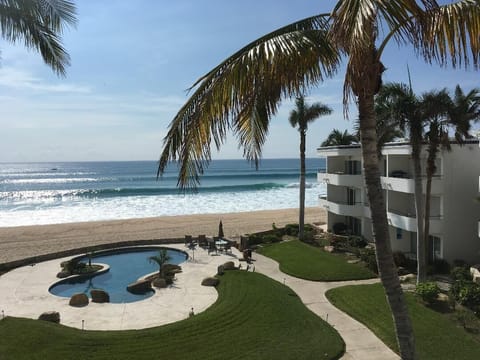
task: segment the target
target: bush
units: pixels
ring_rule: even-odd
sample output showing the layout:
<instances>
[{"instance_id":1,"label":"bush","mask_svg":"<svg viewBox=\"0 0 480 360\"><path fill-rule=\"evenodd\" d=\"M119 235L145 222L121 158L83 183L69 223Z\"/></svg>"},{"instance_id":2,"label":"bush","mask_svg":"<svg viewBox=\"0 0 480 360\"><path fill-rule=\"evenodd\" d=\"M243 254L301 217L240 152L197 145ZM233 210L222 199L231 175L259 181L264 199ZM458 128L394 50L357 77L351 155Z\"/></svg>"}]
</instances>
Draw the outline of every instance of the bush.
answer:
<instances>
[{"instance_id":1,"label":"bush","mask_svg":"<svg viewBox=\"0 0 480 360\"><path fill-rule=\"evenodd\" d=\"M356 248L363 248L367 245L367 241L361 236L349 236L347 242L349 246Z\"/></svg>"},{"instance_id":2,"label":"bush","mask_svg":"<svg viewBox=\"0 0 480 360\"><path fill-rule=\"evenodd\" d=\"M296 236L298 236L299 229L299 225L297 224L288 224L284 227L284 231L285 235Z\"/></svg>"},{"instance_id":3,"label":"bush","mask_svg":"<svg viewBox=\"0 0 480 360\"><path fill-rule=\"evenodd\" d=\"M248 242L249 246L261 244L263 241L263 239L261 235L255 234L251 234L250 236L249 234Z\"/></svg>"},{"instance_id":4,"label":"bush","mask_svg":"<svg viewBox=\"0 0 480 360\"><path fill-rule=\"evenodd\" d=\"M438 286L435 282L424 282L426 283L421 283L416 286L415 293L418 296L426 303L431 304L436 300L440 291L439 287Z\"/></svg>"},{"instance_id":5,"label":"bush","mask_svg":"<svg viewBox=\"0 0 480 360\"><path fill-rule=\"evenodd\" d=\"M346 224L344 223L342 223L338 222L340 223L335 223L332 227L334 235L335 234L345 234L348 228Z\"/></svg>"},{"instance_id":6,"label":"bush","mask_svg":"<svg viewBox=\"0 0 480 360\"><path fill-rule=\"evenodd\" d=\"M267 235L263 235L262 240L263 243L274 243L279 242L282 240L281 237L280 237L275 234L265 234Z\"/></svg>"},{"instance_id":7,"label":"bush","mask_svg":"<svg viewBox=\"0 0 480 360\"><path fill-rule=\"evenodd\" d=\"M448 262L446 260L442 259L436 259L433 264L433 268L435 273L440 274L448 274L450 271L450 266Z\"/></svg>"},{"instance_id":8,"label":"bush","mask_svg":"<svg viewBox=\"0 0 480 360\"><path fill-rule=\"evenodd\" d=\"M371 249L364 249L360 251L360 259L366 264L367 268L374 272L374 273L378 273L378 266L377 264L375 250Z\"/></svg>"},{"instance_id":9,"label":"bush","mask_svg":"<svg viewBox=\"0 0 480 360\"><path fill-rule=\"evenodd\" d=\"M450 275L453 281L472 281L472 276L469 269L467 267L459 266L458 266L453 268L450 272Z\"/></svg>"},{"instance_id":10,"label":"bush","mask_svg":"<svg viewBox=\"0 0 480 360\"><path fill-rule=\"evenodd\" d=\"M461 304L475 311L480 310L480 285L472 282L465 282L461 288L459 289L458 300Z\"/></svg>"}]
</instances>

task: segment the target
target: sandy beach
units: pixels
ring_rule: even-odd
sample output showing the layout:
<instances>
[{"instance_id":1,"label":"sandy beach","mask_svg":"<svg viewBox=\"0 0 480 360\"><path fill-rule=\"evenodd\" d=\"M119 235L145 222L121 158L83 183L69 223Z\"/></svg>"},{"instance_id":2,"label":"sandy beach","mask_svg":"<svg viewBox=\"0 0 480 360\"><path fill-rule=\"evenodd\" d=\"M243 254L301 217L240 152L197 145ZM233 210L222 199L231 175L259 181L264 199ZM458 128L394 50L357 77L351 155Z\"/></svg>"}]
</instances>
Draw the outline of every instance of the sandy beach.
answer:
<instances>
[{"instance_id":1,"label":"sandy beach","mask_svg":"<svg viewBox=\"0 0 480 360\"><path fill-rule=\"evenodd\" d=\"M135 219L49 225L10 227L0 228L0 263L4 263L49 253L102 244L133 240L144 240L182 238L186 233L195 236L200 234L217 235L219 220L223 222L224 232L227 237L236 238L243 234L272 229L272 222L279 226L298 222L298 208L234 213L173 216ZM305 223L324 223L326 219L324 210L316 207L306 208Z\"/></svg>"}]
</instances>

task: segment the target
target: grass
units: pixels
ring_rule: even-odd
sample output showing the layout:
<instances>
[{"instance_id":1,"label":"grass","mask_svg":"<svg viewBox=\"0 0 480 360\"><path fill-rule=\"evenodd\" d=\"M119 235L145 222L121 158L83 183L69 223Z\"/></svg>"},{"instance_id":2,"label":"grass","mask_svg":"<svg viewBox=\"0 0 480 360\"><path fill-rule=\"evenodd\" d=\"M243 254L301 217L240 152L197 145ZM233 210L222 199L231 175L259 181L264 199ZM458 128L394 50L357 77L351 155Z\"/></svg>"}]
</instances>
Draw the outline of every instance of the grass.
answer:
<instances>
[{"instance_id":1,"label":"grass","mask_svg":"<svg viewBox=\"0 0 480 360\"><path fill-rule=\"evenodd\" d=\"M2 360L19 359L148 359L157 358L180 359L338 359L344 352L344 342L335 330L305 307L291 289L260 274L243 271L228 271L222 277L218 288L219 298L209 309L188 319L164 326L149 329L130 331L84 331L41 321L8 317L0 322L0 352Z\"/></svg>"},{"instance_id":2,"label":"grass","mask_svg":"<svg viewBox=\"0 0 480 360\"><path fill-rule=\"evenodd\" d=\"M411 293L406 293L406 299L414 330L418 359L424 359L447 360L480 359L480 342L462 328L458 326L450 319L448 315L439 313L423 305ZM385 344L398 353L398 348L396 343L393 322L383 289L379 283L372 285L347 286L330 290L325 294L330 302L371 329Z\"/></svg>"},{"instance_id":3,"label":"grass","mask_svg":"<svg viewBox=\"0 0 480 360\"><path fill-rule=\"evenodd\" d=\"M338 255L327 253L323 249L306 244L297 240L278 243L260 248L258 252L279 262L281 271L292 276L308 280L319 281L337 281L366 279L376 277L376 275L360 264L352 264L348 263L343 255Z\"/></svg>"}]
</instances>

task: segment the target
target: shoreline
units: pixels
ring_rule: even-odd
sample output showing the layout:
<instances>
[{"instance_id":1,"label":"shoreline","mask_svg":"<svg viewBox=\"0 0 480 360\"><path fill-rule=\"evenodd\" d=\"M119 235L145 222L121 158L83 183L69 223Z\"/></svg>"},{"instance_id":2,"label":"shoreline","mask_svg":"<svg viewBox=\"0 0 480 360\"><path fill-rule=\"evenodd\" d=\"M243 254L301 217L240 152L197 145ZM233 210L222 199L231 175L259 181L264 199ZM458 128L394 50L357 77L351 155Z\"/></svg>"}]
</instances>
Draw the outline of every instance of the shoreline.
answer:
<instances>
[{"instance_id":1,"label":"shoreline","mask_svg":"<svg viewBox=\"0 0 480 360\"><path fill-rule=\"evenodd\" d=\"M244 234L263 231L271 229L274 222L279 227L291 223L298 223L298 208L291 209L265 210L231 213L166 216L149 218L139 218L120 220L99 221L45 225L35 225L0 228L0 264L51 253L96 245L126 241L183 238L187 233L195 237L201 234L209 236L217 234L219 221L222 220L225 236L231 238L236 238ZM319 207L310 207L305 209L305 223L326 223L326 212Z\"/></svg>"}]
</instances>

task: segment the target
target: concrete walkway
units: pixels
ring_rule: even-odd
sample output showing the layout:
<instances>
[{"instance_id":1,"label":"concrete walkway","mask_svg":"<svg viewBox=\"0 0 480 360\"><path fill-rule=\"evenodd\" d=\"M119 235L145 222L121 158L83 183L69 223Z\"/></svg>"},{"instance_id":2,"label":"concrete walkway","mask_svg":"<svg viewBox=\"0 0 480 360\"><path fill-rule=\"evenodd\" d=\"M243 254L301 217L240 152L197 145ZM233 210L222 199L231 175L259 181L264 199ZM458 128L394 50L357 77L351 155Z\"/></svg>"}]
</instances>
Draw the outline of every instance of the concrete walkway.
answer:
<instances>
[{"instance_id":1,"label":"concrete walkway","mask_svg":"<svg viewBox=\"0 0 480 360\"><path fill-rule=\"evenodd\" d=\"M372 284L378 282L378 279L373 279L357 281L329 282L317 282L304 280L293 277L283 273L279 269L279 264L273 260L259 254L255 254L254 259L255 271L262 273L277 281L283 283L294 291L308 308L335 328L343 339L346 345L346 352L341 359L348 360L354 359L359 360L382 360L399 359L399 356L390 349L367 328L362 324L347 315L329 303L325 295L326 291L333 288L348 285Z\"/></svg>"}]
</instances>

